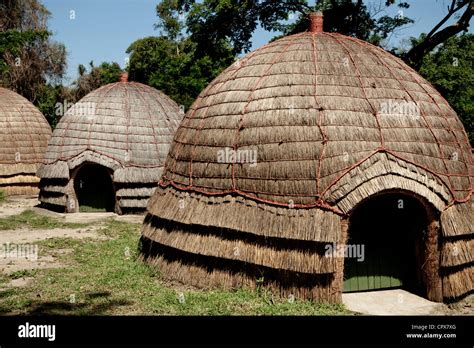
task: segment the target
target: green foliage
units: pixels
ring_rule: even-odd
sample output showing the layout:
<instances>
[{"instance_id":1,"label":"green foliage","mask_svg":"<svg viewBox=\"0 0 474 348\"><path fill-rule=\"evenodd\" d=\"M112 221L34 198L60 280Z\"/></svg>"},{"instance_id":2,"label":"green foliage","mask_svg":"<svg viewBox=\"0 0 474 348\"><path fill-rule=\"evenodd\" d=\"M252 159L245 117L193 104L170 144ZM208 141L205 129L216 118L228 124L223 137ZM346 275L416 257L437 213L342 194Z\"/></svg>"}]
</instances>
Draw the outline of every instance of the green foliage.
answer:
<instances>
[{"instance_id":1,"label":"green foliage","mask_svg":"<svg viewBox=\"0 0 474 348\"><path fill-rule=\"evenodd\" d=\"M353 36L378 44L397 28L414 21L399 13L393 17L386 15L377 18L373 12L381 12L387 7L394 5L395 1L386 1L385 4L380 3L380 8L373 11L368 9L363 0L317 0L315 6L310 6L306 0L289 0L275 1L271 0L251 1L205 0L201 1L189 0L164 0L157 8L157 12L160 19L157 26L173 39L185 28L196 45L197 55L215 57L219 55L219 47L226 43L230 45L234 55L249 51L251 46L251 39L254 32L259 25L270 31L281 31L285 35L291 34L307 30L309 22L308 14L317 10L323 11L325 18L325 31L336 31L342 34ZM407 2L400 2L397 6L402 9L410 7ZM188 12L185 20L182 15L184 11ZM296 16L295 22L287 20Z\"/></svg>"},{"instance_id":2,"label":"green foliage","mask_svg":"<svg viewBox=\"0 0 474 348\"><path fill-rule=\"evenodd\" d=\"M100 82L105 85L106 84L113 83L118 81L123 71L119 64L115 62L104 62L98 67L100 74Z\"/></svg>"},{"instance_id":3,"label":"green foliage","mask_svg":"<svg viewBox=\"0 0 474 348\"><path fill-rule=\"evenodd\" d=\"M325 29L357 37L377 43L384 39L395 29L412 21L404 16L393 17L383 16L375 20L362 0L317 0L315 6L310 6L307 0L291 0L273 1L269 0L251 1L205 0L201 1L189 0L162 0L156 9L159 20L155 27L161 31L161 36L140 39L131 44L127 51L130 55L129 78L152 86L161 90L187 109L202 90L224 69L232 63L237 55L250 50L253 33L259 25L269 31L282 31L285 35L308 30L308 14L316 10L324 10L325 20ZM394 5L394 1L387 1L382 8ZM397 5L402 8L408 8L409 4L402 2ZM296 15L294 23L288 19Z\"/></svg>"},{"instance_id":4,"label":"green foliage","mask_svg":"<svg viewBox=\"0 0 474 348\"><path fill-rule=\"evenodd\" d=\"M89 64L90 71L87 71L87 68L81 64L78 67L79 77L73 84L74 86L71 91L73 97L71 102L76 102L92 91L104 85L111 83L118 82L123 71L119 64L115 62L104 62L96 67L92 60Z\"/></svg>"},{"instance_id":5,"label":"green foliage","mask_svg":"<svg viewBox=\"0 0 474 348\"><path fill-rule=\"evenodd\" d=\"M36 105L43 114L53 129L55 128L61 116L57 112L57 104L62 102L67 99L67 89L62 86L54 86L50 84L39 85L37 92L37 96Z\"/></svg>"},{"instance_id":6,"label":"green foliage","mask_svg":"<svg viewBox=\"0 0 474 348\"><path fill-rule=\"evenodd\" d=\"M18 279L28 277L33 277L37 274L37 270L17 270L19 271L15 271L9 274L9 278L12 279Z\"/></svg>"},{"instance_id":7,"label":"green foliage","mask_svg":"<svg viewBox=\"0 0 474 348\"><path fill-rule=\"evenodd\" d=\"M16 30L7 30L0 33L0 75L3 75L8 72L10 68L5 59L5 55L9 53L17 57L21 52L22 48L33 43L38 40L44 40L48 39L49 35L48 31L43 30L37 31L32 30L28 30L24 32L20 32Z\"/></svg>"},{"instance_id":8,"label":"green foliage","mask_svg":"<svg viewBox=\"0 0 474 348\"><path fill-rule=\"evenodd\" d=\"M130 45L126 52L130 54L129 73L129 79L147 84L164 92L179 104L188 108L197 96L222 70L233 62L234 58L229 49L222 48L223 54L215 60L206 55L198 57L196 53L196 45L186 38L180 41L174 41L165 37L148 37L136 41Z\"/></svg>"},{"instance_id":9,"label":"green foliage","mask_svg":"<svg viewBox=\"0 0 474 348\"><path fill-rule=\"evenodd\" d=\"M461 119L467 131L471 144L474 144L474 69L473 65L474 59L474 35L470 34L464 34L449 39L441 45L434 51L424 57L420 70L421 75L431 82L435 87L448 101L455 110Z\"/></svg>"},{"instance_id":10,"label":"green foliage","mask_svg":"<svg viewBox=\"0 0 474 348\"><path fill-rule=\"evenodd\" d=\"M37 0L23 0L21 1L5 1L0 4L0 85L11 89L22 95L36 105L38 95L37 91L47 83L59 83L64 73L66 66L66 51L64 45L58 43L51 40L51 34L48 30L47 23L50 14L44 6Z\"/></svg>"},{"instance_id":11,"label":"green foliage","mask_svg":"<svg viewBox=\"0 0 474 348\"><path fill-rule=\"evenodd\" d=\"M4 201L5 201L6 197L4 191L0 190L0 203Z\"/></svg>"}]
</instances>

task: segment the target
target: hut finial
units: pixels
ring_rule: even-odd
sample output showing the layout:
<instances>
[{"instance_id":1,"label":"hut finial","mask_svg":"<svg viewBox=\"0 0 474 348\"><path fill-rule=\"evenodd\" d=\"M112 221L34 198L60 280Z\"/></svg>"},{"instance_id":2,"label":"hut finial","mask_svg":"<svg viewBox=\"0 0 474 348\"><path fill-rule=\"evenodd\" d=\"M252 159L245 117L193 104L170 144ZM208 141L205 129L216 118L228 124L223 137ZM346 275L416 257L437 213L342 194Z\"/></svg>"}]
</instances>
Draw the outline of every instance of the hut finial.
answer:
<instances>
[{"instance_id":1,"label":"hut finial","mask_svg":"<svg viewBox=\"0 0 474 348\"><path fill-rule=\"evenodd\" d=\"M128 74L127 72L123 72L120 76L120 80L118 81L123 82L128 82Z\"/></svg>"},{"instance_id":2,"label":"hut finial","mask_svg":"<svg viewBox=\"0 0 474 348\"><path fill-rule=\"evenodd\" d=\"M316 33L323 32L323 20L324 22L323 13L319 11L318 12L314 12L310 13L310 26L309 31L313 33Z\"/></svg>"}]
</instances>

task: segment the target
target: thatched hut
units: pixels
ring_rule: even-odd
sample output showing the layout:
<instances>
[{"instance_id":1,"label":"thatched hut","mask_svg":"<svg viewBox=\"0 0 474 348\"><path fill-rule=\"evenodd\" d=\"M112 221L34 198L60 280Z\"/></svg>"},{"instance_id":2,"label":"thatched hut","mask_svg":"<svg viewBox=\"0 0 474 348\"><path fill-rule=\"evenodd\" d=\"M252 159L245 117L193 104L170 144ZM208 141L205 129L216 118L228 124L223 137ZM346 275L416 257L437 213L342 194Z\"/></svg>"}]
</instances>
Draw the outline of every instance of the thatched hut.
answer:
<instances>
[{"instance_id":1,"label":"thatched hut","mask_svg":"<svg viewBox=\"0 0 474 348\"><path fill-rule=\"evenodd\" d=\"M473 176L472 151L462 124L453 109L431 85L402 61L380 48L354 38L322 31L322 15L315 14L309 31L279 39L249 54L223 72L199 95L176 132L159 186L150 200L141 238L142 258L157 268L163 276L200 287L265 287L282 295L340 303L342 292L404 287L435 301L456 298L472 291L474 278L472 186Z\"/></svg>"},{"instance_id":2,"label":"thatched hut","mask_svg":"<svg viewBox=\"0 0 474 348\"><path fill-rule=\"evenodd\" d=\"M172 138L184 114L175 102L158 90L136 82L128 82L125 76L122 81L103 86L88 94L68 110L55 129L46 153L44 163L38 171L38 175L41 179L39 200L45 205L56 210L71 212L90 210L114 211L118 213L126 213L143 211L159 180Z\"/></svg>"},{"instance_id":3,"label":"thatched hut","mask_svg":"<svg viewBox=\"0 0 474 348\"><path fill-rule=\"evenodd\" d=\"M48 142L51 137L51 129L47 121L41 112L30 102L20 95L10 90L0 87L0 191L7 195L19 195L23 194L32 195L38 194L38 187L39 179L35 174L42 161Z\"/></svg>"}]
</instances>

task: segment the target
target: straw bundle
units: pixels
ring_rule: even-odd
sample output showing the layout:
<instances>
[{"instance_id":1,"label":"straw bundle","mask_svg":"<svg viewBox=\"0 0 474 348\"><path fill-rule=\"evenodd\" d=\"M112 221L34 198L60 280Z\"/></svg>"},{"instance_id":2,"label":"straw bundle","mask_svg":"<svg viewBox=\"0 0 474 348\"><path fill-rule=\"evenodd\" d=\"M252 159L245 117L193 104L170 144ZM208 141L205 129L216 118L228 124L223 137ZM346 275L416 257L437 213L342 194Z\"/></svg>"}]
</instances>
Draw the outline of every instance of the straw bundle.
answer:
<instances>
[{"instance_id":1,"label":"straw bundle","mask_svg":"<svg viewBox=\"0 0 474 348\"><path fill-rule=\"evenodd\" d=\"M447 298L454 298L474 290L474 201L472 198L464 203L459 203L452 206L443 211L441 215L441 221L443 237L443 241L441 253L441 263L443 274L443 295Z\"/></svg>"},{"instance_id":2,"label":"straw bundle","mask_svg":"<svg viewBox=\"0 0 474 348\"><path fill-rule=\"evenodd\" d=\"M430 84L400 60L381 49L359 40L337 34L318 32L302 33L277 40L251 53L228 68L199 95L176 132L166 163L160 184L148 205L148 215L142 230L142 256L165 276L199 286L235 286L243 284L254 287L261 276L269 279L268 286L284 294L291 293L326 301L341 301L343 262L332 264L322 261L317 245L329 242L345 243L347 235L345 220L362 200L387 190L407 191L424 198L440 212L453 204L458 208L472 193L473 165L470 146L462 124L454 111ZM455 219L451 230L472 232L472 220L454 217L460 214L447 212L444 220ZM445 291L446 295L459 294L472 288L472 284L456 287L457 276L442 279L456 292ZM445 262L469 262L470 257Z\"/></svg>"},{"instance_id":3,"label":"straw bundle","mask_svg":"<svg viewBox=\"0 0 474 348\"><path fill-rule=\"evenodd\" d=\"M122 81L104 86L90 93L68 110L56 128L46 153L44 162L37 174L42 178L40 199L43 203L55 206L56 209L65 210L70 199L76 200L74 189L74 179L83 164L96 163L113 171L114 190L118 192L116 206L118 212L144 209L150 196L159 180L172 137L183 115L177 104L161 92L145 85L133 82ZM74 203L73 210L79 206Z\"/></svg>"},{"instance_id":4,"label":"straw bundle","mask_svg":"<svg viewBox=\"0 0 474 348\"><path fill-rule=\"evenodd\" d=\"M13 91L0 87L0 190L7 195L38 194L38 184L39 180L35 174L43 159L43 155L46 150L48 142L51 136L51 129L46 119L36 107L26 99Z\"/></svg>"}]
</instances>

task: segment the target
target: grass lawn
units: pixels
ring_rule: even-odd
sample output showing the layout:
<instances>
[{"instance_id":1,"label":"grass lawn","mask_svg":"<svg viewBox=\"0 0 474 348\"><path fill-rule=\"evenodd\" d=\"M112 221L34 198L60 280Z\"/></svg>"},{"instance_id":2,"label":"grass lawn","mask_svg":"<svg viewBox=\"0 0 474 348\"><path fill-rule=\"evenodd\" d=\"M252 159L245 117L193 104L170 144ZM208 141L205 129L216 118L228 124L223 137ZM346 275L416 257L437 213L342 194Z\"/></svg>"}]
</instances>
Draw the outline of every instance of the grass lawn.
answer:
<instances>
[{"instance_id":1,"label":"grass lawn","mask_svg":"<svg viewBox=\"0 0 474 348\"><path fill-rule=\"evenodd\" d=\"M0 192L0 202L1 202L5 201L6 197L3 191L1 189Z\"/></svg>"},{"instance_id":2,"label":"grass lawn","mask_svg":"<svg viewBox=\"0 0 474 348\"><path fill-rule=\"evenodd\" d=\"M33 271L22 271L0 277L0 314L36 314L113 315L138 314L151 315L329 315L352 314L341 305L319 304L308 301L295 300L292 304L286 299L274 299L268 292L239 289L232 291L191 289L179 284L172 284L163 280L146 265L137 260L138 254L137 246L140 233L140 225L109 220L100 232L106 239L82 239L56 238L38 242L40 255L55 255L64 268L40 269ZM31 281L26 287L6 288L6 283L24 277L31 277ZM34 215L26 225L37 226L47 224ZM58 221L53 223L51 218L46 218L49 226L62 223ZM69 252L58 253L61 250Z\"/></svg>"},{"instance_id":3,"label":"grass lawn","mask_svg":"<svg viewBox=\"0 0 474 348\"><path fill-rule=\"evenodd\" d=\"M45 216L38 214L31 210L27 210L22 213L18 215L10 216L6 218L0 218L0 230L13 230L21 228L34 229L42 229L65 228L79 228L87 226L86 224L70 223L64 223L57 219L51 217Z\"/></svg>"}]
</instances>

